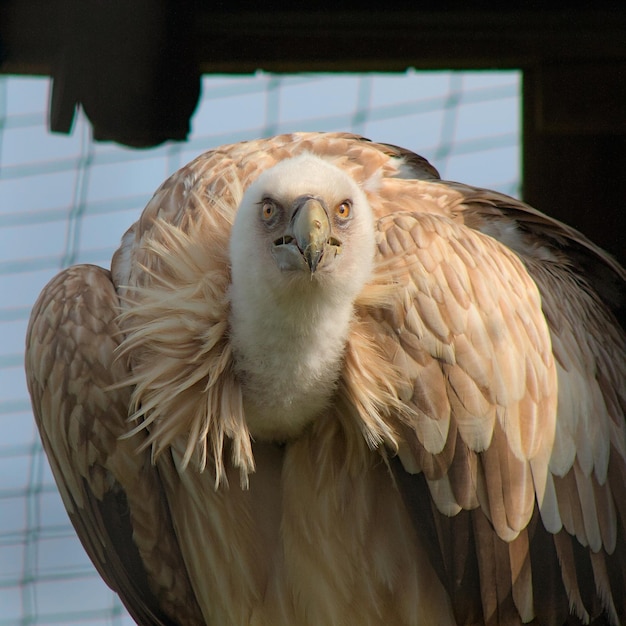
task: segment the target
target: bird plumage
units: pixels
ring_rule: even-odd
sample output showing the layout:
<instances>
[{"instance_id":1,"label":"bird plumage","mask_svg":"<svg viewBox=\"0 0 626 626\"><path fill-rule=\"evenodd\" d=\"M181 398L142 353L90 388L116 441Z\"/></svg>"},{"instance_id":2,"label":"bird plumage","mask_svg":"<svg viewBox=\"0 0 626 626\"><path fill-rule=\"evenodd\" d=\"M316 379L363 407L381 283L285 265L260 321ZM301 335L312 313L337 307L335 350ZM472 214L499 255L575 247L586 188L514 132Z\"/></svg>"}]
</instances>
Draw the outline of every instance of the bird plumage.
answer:
<instances>
[{"instance_id":1,"label":"bird plumage","mask_svg":"<svg viewBox=\"0 0 626 626\"><path fill-rule=\"evenodd\" d=\"M502 194L441 180L428 162L406 150L345 134L300 133L220 147L197 158L161 185L113 258L111 272L90 266L69 267L45 288L33 310L27 338L26 370L35 415L62 497L82 543L106 582L117 591L135 619L142 624L557 624L598 619L614 625L626 621L626 337L617 320L624 312L626 273L614 260L574 230ZM353 216L348 222L336 216L344 200Z\"/></svg>"}]
</instances>

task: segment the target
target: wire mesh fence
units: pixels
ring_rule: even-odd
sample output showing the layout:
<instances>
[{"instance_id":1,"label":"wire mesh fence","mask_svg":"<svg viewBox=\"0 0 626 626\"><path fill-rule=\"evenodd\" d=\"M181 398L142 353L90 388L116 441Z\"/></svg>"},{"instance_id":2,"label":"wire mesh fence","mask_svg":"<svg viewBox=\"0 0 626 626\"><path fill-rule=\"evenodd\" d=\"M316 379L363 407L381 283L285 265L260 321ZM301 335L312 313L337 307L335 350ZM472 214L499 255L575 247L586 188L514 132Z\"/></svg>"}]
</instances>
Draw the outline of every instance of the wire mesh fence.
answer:
<instances>
[{"instance_id":1,"label":"wire mesh fence","mask_svg":"<svg viewBox=\"0 0 626 626\"><path fill-rule=\"evenodd\" d=\"M71 624L119 626L132 623L117 598L99 578L82 549L68 521L34 427L23 371L23 345L30 308L44 285L61 267L85 261L107 267L123 231L136 220L151 194L167 176L201 152L221 144L296 130L354 131L372 139L407 147L427 157L444 177L517 195L519 189L520 73L508 72L408 72L404 74L321 74L282 76L262 74L243 77L205 77L202 96L194 117L190 140L141 151L92 142L88 122L80 115L71 136L53 135L45 130L49 80L41 78L0 77L0 626Z\"/></svg>"}]
</instances>

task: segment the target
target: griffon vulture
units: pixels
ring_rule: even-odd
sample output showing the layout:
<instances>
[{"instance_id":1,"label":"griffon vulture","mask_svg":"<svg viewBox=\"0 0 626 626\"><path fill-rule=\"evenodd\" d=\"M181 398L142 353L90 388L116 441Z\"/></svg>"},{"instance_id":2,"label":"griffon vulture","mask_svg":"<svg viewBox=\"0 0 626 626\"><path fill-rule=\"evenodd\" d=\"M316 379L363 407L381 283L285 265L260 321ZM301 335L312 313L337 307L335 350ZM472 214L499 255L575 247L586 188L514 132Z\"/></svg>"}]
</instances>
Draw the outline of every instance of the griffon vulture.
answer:
<instances>
[{"instance_id":1,"label":"griffon vulture","mask_svg":"<svg viewBox=\"0 0 626 626\"><path fill-rule=\"evenodd\" d=\"M91 560L139 624L306 626L490 624L626 624L626 338L618 321L624 314L625 269L575 230L505 195L441 180L429 162L404 149L345 134L298 133L226 146L204 153L166 181L124 236L109 271L88 264L68 268L47 284L34 308L27 336L26 370L37 424L68 514Z\"/></svg>"}]
</instances>

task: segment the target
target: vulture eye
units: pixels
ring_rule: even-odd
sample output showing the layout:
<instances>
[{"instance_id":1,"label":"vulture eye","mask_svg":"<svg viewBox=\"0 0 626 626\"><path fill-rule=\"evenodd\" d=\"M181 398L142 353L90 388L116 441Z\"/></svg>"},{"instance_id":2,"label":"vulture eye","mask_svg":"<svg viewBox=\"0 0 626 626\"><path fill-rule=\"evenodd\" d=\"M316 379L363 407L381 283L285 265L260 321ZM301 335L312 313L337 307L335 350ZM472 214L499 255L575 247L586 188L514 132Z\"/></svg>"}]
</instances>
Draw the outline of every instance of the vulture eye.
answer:
<instances>
[{"instance_id":1,"label":"vulture eye","mask_svg":"<svg viewBox=\"0 0 626 626\"><path fill-rule=\"evenodd\" d=\"M339 218L346 219L350 216L352 204L350 200L345 200L336 206L335 213Z\"/></svg>"},{"instance_id":2,"label":"vulture eye","mask_svg":"<svg viewBox=\"0 0 626 626\"><path fill-rule=\"evenodd\" d=\"M270 200L266 198L262 202L261 214L264 221L270 220L276 213L276 207L275 203Z\"/></svg>"}]
</instances>

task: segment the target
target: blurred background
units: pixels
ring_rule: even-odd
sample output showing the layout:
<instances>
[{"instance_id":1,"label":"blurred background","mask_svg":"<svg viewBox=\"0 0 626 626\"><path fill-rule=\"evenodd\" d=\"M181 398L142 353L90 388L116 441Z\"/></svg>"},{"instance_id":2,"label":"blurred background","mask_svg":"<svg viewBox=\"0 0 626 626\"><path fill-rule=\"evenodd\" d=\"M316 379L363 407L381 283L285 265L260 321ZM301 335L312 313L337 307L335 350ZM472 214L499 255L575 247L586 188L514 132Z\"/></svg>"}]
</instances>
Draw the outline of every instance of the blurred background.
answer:
<instances>
[{"instance_id":1,"label":"blurred background","mask_svg":"<svg viewBox=\"0 0 626 626\"><path fill-rule=\"evenodd\" d=\"M124 231L135 221L154 190L170 174L203 151L222 144L297 130L353 131L374 140L400 145L428 157L444 178L495 189L517 197L520 192L520 105L521 71L410 71L403 73L317 74L277 75L262 73L246 76L205 76L201 83L201 97L191 121L191 132L187 142L167 142L155 148L139 150L93 141L91 126L79 112L70 135L51 134L47 129L49 78L8 76L0 78L0 626L71 624L122 626L132 624L116 596L101 581L75 537L54 484L33 422L23 371L24 338L31 307L46 282L62 268L75 263L94 263L107 267Z\"/></svg>"}]
</instances>

